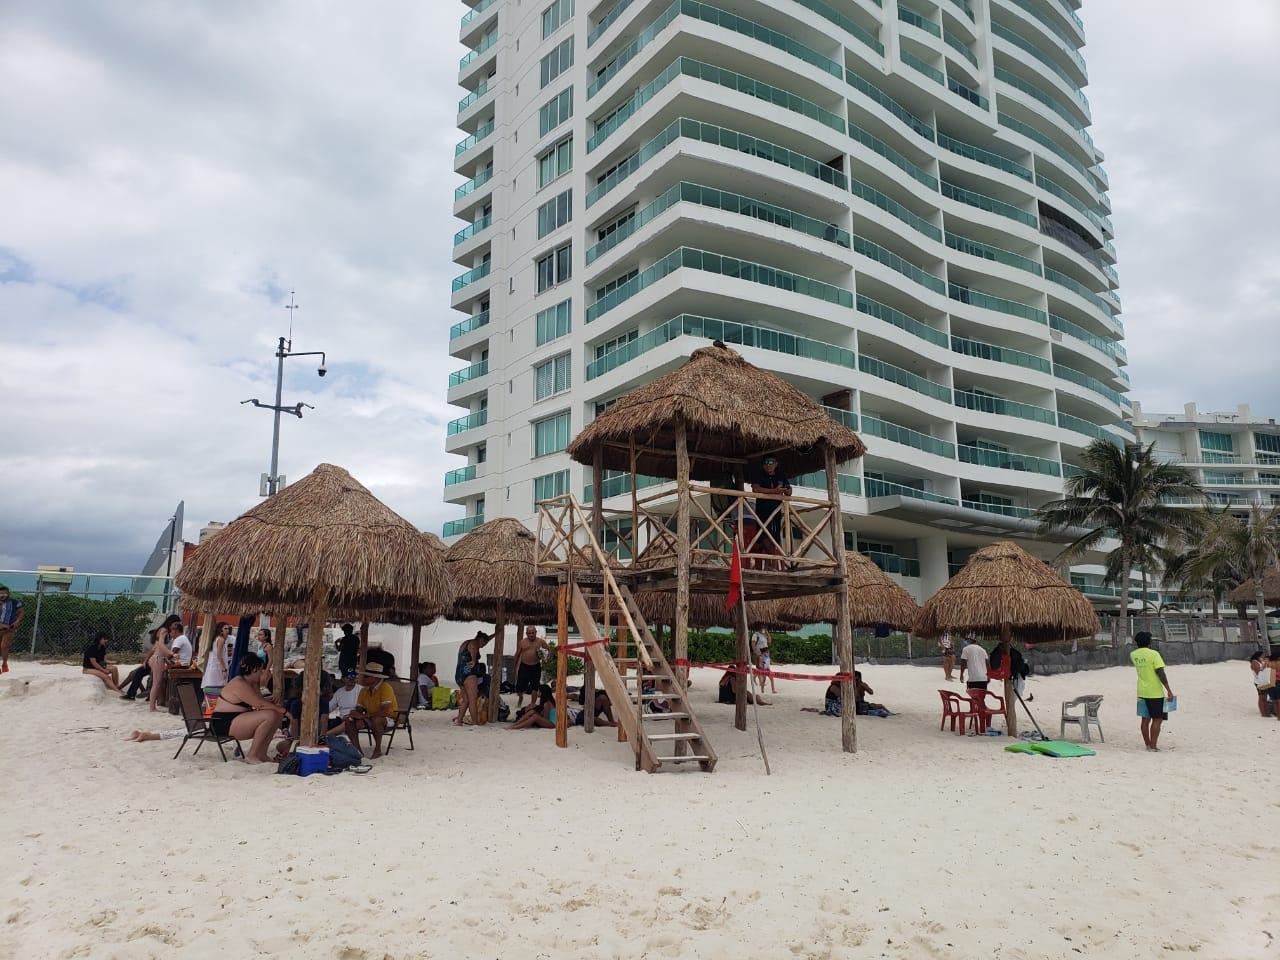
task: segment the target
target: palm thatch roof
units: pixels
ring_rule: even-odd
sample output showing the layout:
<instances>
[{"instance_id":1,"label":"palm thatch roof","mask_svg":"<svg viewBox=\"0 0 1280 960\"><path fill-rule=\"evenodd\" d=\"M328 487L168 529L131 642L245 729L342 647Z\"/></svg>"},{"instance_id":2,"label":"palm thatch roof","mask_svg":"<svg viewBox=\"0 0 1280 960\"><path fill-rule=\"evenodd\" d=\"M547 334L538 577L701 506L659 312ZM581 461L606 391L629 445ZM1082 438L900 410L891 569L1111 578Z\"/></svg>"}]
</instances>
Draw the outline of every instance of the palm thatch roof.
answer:
<instances>
[{"instance_id":1,"label":"palm thatch roof","mask_svg":"<svg viewBox=\"0 0 1280 960\"><path fill-rule=\"evenodd\" d=\"M1265 573L1262 582L1264 601L1267 605L1280 604L1280 569L1272 568ZM1248 579L1228 594L1228 601L1234 604L1252 604L1256 599L1256 583L1254 579Z\"/></svg>"},{"instance_id":2,"label":"palm thatch roof","mask_svg":"<svg viewBox=\"0 0 1280 960\"><path fill-rule=\"evenodd\" d=\"M926 637L936 637L947 631L998 634L1003 624L1009 624L1015 639L1025 642L1048 642L1095 634L1099 629L1097 616L1088 600L1047 565L1011 542L996 542L975 552L963 569L925 603L913 626L914 633Z\"/></svg>"},{"instance_id":3,"label":"palm thatch roof","mask_svg":"<svg viewBox=\"0 0 1280 960\"><path fill-rule=\"evenodd\" d=\"M885 624L899 630L910 630L920 610L914 599L904 588L890 578L865 555L852 551L846 551L846 567L848 579L848 603L851 627L870 627ZM782 616L801 624L834 622L836 618L836 596L833 592L792 598L783 602Z\"/></svg>"},{"instance_id":4,"label":"palm thatch roof","mask_svg":"<svg viewBox=\"0 0 1280 960\"><path fill-rule=\"evenodd\" d=\"M246 512L197 549L184 564L174 583L190 603L212 603L224 612L261 610L276 615L311 615L318 593L323 597L328 618L377 620L387 610L440 613L452 606L454 591L442 554L430 548L414 526L384 505L342 467L322 463L315 471Z\"/></svg>"},{"instance_id":5,"label":"palm thatch roof","mask_svg":"<svg viewBox=\"0 0 1280 960\"><path fill-rule=\"evenodd\" d=\"M822 406L776 375L746 362L737 352L718 342L694 351L684 366L632 391L595 418L572 442L567 451L576 462L592 464L596 448L602 448L603 468L630 471L629 445L633 440L637 451L636 473L665 478L676 478L676 426L685 423L693 480L717 480L724 473L724 462L771 455L778 458L780 471L793 476L825 468L825 448L833 447L837 463L860 457L866 449L855 431L831 418Z\"/></svg>"},{"instance_id":6,"label":"palm thatch roof","mask_svg":"<svg viewBox=\"0 0 1280 960\"><path fill-rule=\"evenodd\" d=\"M688 625L699 630L714 627L732 629L737 625L739 614L736 607L726 610L724 594L690 593ZM636 602L646 622L651 625L674 624L676 596L675 591L654 591L647 590L634 593ZM788 619L782 615L783 603L778 600L748 601L747 608L748 624L760 624L770 629L788 629L799 625L797 621Z\"/></svg>"},{"instance_id":7,"label":"palm thatch roof","mask_svg":"<svg viewBox=\"0 0 1280 960\"><path fill-rule=\"evenodd\" d=\"M456 590L453 619L494 620L500 600L506 614L555 617L557 609L557 593L554 588L534 585L535 564L538 545L536 536L517 520L510 518L495 518L470 531L445 551L444 558Z\"/></svg>"}]
</instances>

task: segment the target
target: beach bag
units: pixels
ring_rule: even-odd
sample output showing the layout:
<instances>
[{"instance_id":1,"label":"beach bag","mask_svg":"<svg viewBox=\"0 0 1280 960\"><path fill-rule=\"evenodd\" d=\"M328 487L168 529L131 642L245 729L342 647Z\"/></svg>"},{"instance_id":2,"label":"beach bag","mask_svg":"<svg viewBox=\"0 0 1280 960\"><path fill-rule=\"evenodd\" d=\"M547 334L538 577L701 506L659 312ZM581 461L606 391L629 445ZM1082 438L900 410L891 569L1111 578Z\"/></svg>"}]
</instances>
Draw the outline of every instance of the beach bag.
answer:
<instances>
[{"instance_id":1,"label":"beach bag","mask_svg":"<svg viewBox=\"0 0 1280 960\"><path fill-rule=\"evenodd\" d=\"M325 745L329 748L329 763L331 771L337 771L360 765L364 761L360 751L344 737L335 735L324 738Z\"/></svg>"},{"instance_id":2,"label":"beach bag","mask_svg":"<svg viewBox=\"0 0 1280 960\"><path fill-rule=\"evenodd\" d=\"M509 720L510 714L510 708L504 701L499 700L497 711L497 720L501 722L505 722Z\"/></svg>"},{"instance_id":3,"label":"beach bag","mask_svg":"<svg viewBox=\"0 0 1280 960\"><path fill-rule=\"evenodd\" d=\"M276 772L277 774L300 775L301 771L301 760L298 754L295 752L289 754L284 760L279 763Z\"/></svg>"}]
</instances>

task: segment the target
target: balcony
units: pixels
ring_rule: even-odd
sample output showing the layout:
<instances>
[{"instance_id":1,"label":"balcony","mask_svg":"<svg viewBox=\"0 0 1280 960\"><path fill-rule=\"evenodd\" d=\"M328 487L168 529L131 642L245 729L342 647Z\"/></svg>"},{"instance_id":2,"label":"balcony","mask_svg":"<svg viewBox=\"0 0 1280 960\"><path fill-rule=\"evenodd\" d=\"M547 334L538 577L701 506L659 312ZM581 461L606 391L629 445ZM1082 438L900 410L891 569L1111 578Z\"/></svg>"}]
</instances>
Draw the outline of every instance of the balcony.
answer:
<instances>
[{"instance_id":1,"label":"balcony","mask_svg":"<svg viewBox=\"0 0 1280 960\"><path fill-rule=\"evenodd\" d=\"M844 76L847 83L886 110L921 136L928 140L935 140L935 129L919 118L895 99L863 77L851 70L846 70Z\"/></svg>"},{"instance_id":2,"label":"balcony","mask_svg":"<svg viewBox=\"0 0 1280 960\"><path fill-rule=\"evenodd\" d=\"M1048 108L1072 129L1078 136L1082 131L1082 124L1088 122L1088 106L1082 106L1081 111L1084 115L1084 120L1053 96L1044 91L1036 85L1022 79L1007 69L997 66L994 71L997 80L1015 89Z\"/></svg>"},{"instance_id":3,"label":"balcony","mask_svg":"<svg viewBox=\"0 0 1280 960\"><path fill-rule=\"evenodd\" d=\"M1098 425L1078 417L1059 412L1056 416L1058 427L1096 439L1114 439Z\"/></svg>"},{"instance_id":4,"label":"balcony","mask_svg":"<svg viewBox=\"0 0 1280 960\"><path fill-rule=\"evenodd\" d=\"M592 46L617 20L631 4L633 0L618 0L612 10L597 22L596 26L588 33L588 47Z\"/></svg>"},{"instance_id":5,"label":"balcony","mask_svg":"<svg viewBox=\"0 0 1280 960\"><path fill-rule=\"evenodd\" d=\"M854 124L850 124L848 131L851 138L885 159L933 191L937 191L939 187L938 180L899 151L885 143L877 137Z\"/></svg>"},{"instance_id":6,"label":"balcony","mask_svg":"<svg viewBox=\"0 0 1280 960\"><path fill-rule=\"evenodd\" d=\"M941 186L941 193L945 197L991 213L1018 221L1034 228L1038 226L1038 218L1014 205L955 185L943 180Z\"/></svg>"},{"instance_id":7,"label":"balcony","mask_svg":"<svg viewBox=\"0 0 1280 960\"><path fill-rule=\"evenodd\" d=\"M956 445L951 443L903 426L864 414L862 418L862 434L877 437L950 459L956 459Z\"/></svg>"},{"instance_id":8,"label":"balcony","mask_svg":"<svg viewBox=\"0 0 1280 960\"><path fill-rule=\"evenodd\" d=\"M1049 321L1050 328L1087 344L1118 360L1127 361L1127 352L1120 342L1111 340L1093 335L1080 326L1054 314L1049 314Z\"/></svg>"},{"instance_id":9,"label":"balcony","mask_svg":"<svg viewBox=\"0 0 1280 960\"><path fill-rule=\"evenodd\" d=\"M442 536L446 538L464 534L482 525L486 521L482 514L446 522L442 529Z\"/></svg>"},{"instance_id":10,"label":"balcony","mask_svg":"<svg viewBox=\"0 0 1280 960\"><path fill-rule=\"evenodd\" d=\"M486 359L450 374L448 384L450 388L456 387L487 375L489 371L489 363Z\"/></svg>"},{"instance_id":11,"label":"balcony","mask_svg":"<svg viewBox=\"0 0 1280 960\"><path fill-rule=\"evenodd\" d=\"M837 365L849 369L856 369L855 353L847 348L773 330L727 321L690 315L679 315L636 339L622 345L586 365L586 380L592 380L680 336L690 336L757 348Z\"/></svg>"},{"instance_id":12,"label":"balcony","mask_svg":"<svg viewBox=\"0 0 1280 960\"><path fill-rule=\"evenodd\" d=\"M984 394L957 389L953 392L955 405L966 409L1050 424L1055 422L1055 412L1039 406Z\"/></svg>"},{"instance_id":13,"label":"balcony","mask_svg":"<svg viewBox=\"0 0 1280 960\"><path fill-rule=\"evenodd\" d=\"M960 502L955 498L932 493L919 488L868 477L864 479L867 498L898 496L929 502L958 506Z\"/></svg>"},{"instance_id":14,"label":"balcony","mask_svg":"<svg viewBox=\"0 0 1280 960\"><path fill-rule=\"evenodd\" d=\"M975 20L974 12L968 0L950 0L950 2L964 13L971 21Z\"/></svg>"},{"instance_id":15,"label":"balcony","mask_svg":"<svg viewBox=\"0 0 1280 960\"><path fill-rule=\"evenodd\" d=\"M497 0L482 0L461 17L460 28L464 28L478 16L492 7Z\"/></svg>"},{"instance_id":16,"label":"balcony","mask_svg":"<svg viewBox=\"0 0 1280 960\"><path fill-rule=\"evenodd\" d=\"M1058 477L1062 476L1062 468L1058 461L1028 455L1011 451L1001 451L961 443L958 447L959 460L965 463L992 467L1002 469L1037 473L1048 476Z\"/></svg>"},{"instance_id":17,"label":"balcony","mask_svg":"<svg viewBox=\"0 0 1280 960\"><path fill-rule=\"evenodd\" d=\"M444 476L444 484L446 487L473 480L476 478L476 472L477 468L475 463L467 466L448 471Z\"/></svg>"},{"instance_id":18,"label":"balcony","mask_svg":"<svg viewBox=\"0 0 1280 960\"><path fill-rule=\"evenodd\" d=\"M490 311L486 310L456 324L451 327L450 336L451 341L482 327L486 326L490 321Z\"/></svg>"},{"instance_id":19,"label":"balcony","mask_svg":"<svg viewBox=\"0 0 1280 960\"><path fill-rule=\"evenodd\" d=\"M455 246L460 244L471 238L491 226L492 222L492 214L486 214L478 220L469 225L465 228L455 233L453 242Z\"/></svg>"},{"instance_id":20,"label":"balcony","mask_svg":"<svg viewBox=\"0 0 1280 960\"><path fill-rule=\"evenodd\" d=\"M1046 16L1031 0L1010 0L1011 3L1037 22L1060 43L1059 49L1071 59L1078 67L1082 75L1088 75L1084 59L1075 47L1074 40L1066 36L1064 31L1053 21Z\"/></svg>"},{"instance_id":21,"label":"balcony","mask_svg":"<svg viewBox=\"0 0 1280 960\"><path fill-rule=\"evenodd\" d=\"M1036 511L1029 508L1012 505L991 503L978 500L965 498L961 500L961 505L967 508L997 515L1025 519L1031 519L1036 515Z\"/></svg>"},{"instance_id":22,"label":"balcony","mask_svg":"<svg viewBox=\"0 0 1280 960\"><path fill-rule=\"evenodd\" d=\"M946 31L943 37L944 43L958 53L972 65L976 69L978 66L977 58L967 43L961 39L957 37L950 31Z\"/></svg>"},{"instance_id":23,"label":"balcony","mask_svg":"<svg viewBox=\"0 0 1280 960\"><path fill-rule=\"evenodd\" d=\"M949 401L951 397L951 388L876 358L861 354L858 358L858 367L861 372L895 383L920 394L944 401Z\"/></svg>"},{"instance_id":24,"label":"balcony","mask_svg":"<svg viewBox=\"0 0 1280 960\"><path fill-rule=\"evenodd\" d=\"M473 413L449 422L447 426L447 436L451 436L488 424L487 409L482 409Z\"/></svg>"},{"instance_id":25,"label":"balcony","mask_svg":"<svg viewBox=\"0 0 1280 960\"><path fill-rule=\"evenodd\" d=\"M948 286L948 294L951 299L998 312L1027 319L1042 324L1047 324L1047 312L1022 303L983 293L951 282Z\"/></svg>"},{"instance_id":26,"label":"balcony","mask_svg":"<svg viewBox=\"0 0 1280 960\"><path fill-rule=\"evenodd\" d=\"M934 224L872 187L857 180L852 180L849 185L851 192L856 196L890 214L920 233L936 241L942 241L942 231Z\"/></svg>"},{"instance_id":27,"label":"balcony","mask_svg":"<svg viewBox=\"0 0 1280 960\"><path fill-rule=\"evenodd\" d=\"M1048 137L1029 125L1007 114L997 111L997 117L999 125L1018 133L1047 149L1069 166L1076 170L1083 176L1089 176L1083 163L1055 141Z\"/></svg>"},{"instance_id":28,"label":"balcony","mask_svg":"<svg viewBox=\"0 0 1280 960\"><path fill-rule=\"evenodd\" d=\"M1079 87L1077 81L1050 56L1035 44L1001 24L993 23L991 28L994 35L999 37L1031 56L1061 79L1074 94L1077 100L1086 111L1089 107L1087 99Z\"/></svg>"},{"instance_id":29,"label":"balcony","mask_svg":"<svg viewBox=\"0 0 1280 960\"><path fill-rule=\"evenodd\" d=\"M1112 306L1098 294L1094 292L1073 278L1052 268L1045 267L1044 273L1045 278L1070 290L1080 296L1100 310L1109 318L1113 317Z\"/></svg>"},{"instance_id":30,"label":"balcony","mask_svg":"<svg viewBox=\"0 0 1280 960\"><path fill-rule=\"evenodd\" d=\"M983 164L1012 174L1028 182L1033 182L1033 175L1030 169L1003 156L967 143L945 134L938 133L937 138L938 145L951 152Z\"/></svg>"},{"instance_id":31,"label":"balcony","mask_svg":"<svg viewBox=\"0 0 1280 960\"><path fill-rule=\"evenodd\" d=\"M632 492L631 476L628 472L607 478L603 481L601 487L602 497L606 499ZM637 475L635 486L637 490L673 482L668 478L654 477L643 475ZM593 484L588 483L584 485L583 503L588 504L593 503L594 493Z\"/></svg>"},{"instance_id":32,"label":"balcony","mask_svg":"<svg viewBox=\"0 0 1280 960\"><path fill-rule=\"evenodd\" d=\"M909 278L916 283L936 293L946 294L946 283L943 279L928 272L888 249L865 238L858 236L853 236L853 251L870 258Z\"/></svg>"},{"instance_id":33,"label":"balcony","mask_svg":"<svg viewBox=\"0 0 1280 960\"><path fill-rule=\"evenodd\" d=\"M468 51L459 61L459 72L463 71L479 58L496 43L498 35L496 31L486 35L476 47Z\"/></svg>"},{"instance_id":34,"label":"balcony","mask_svg":"<svg viewBox=\"0 0 1280 960\"><path fill-rule=\"evenodd\" d=\"M455 157L464 153L481 142L493 133L494 129L494 121L491 119L477 129L475 133L469 136L460 142L455 146Z\"/></svg>"},{"instance_id":35,"label":"balcony","mask_svg":"<svg viewBox=\"0 0 1280 960\"><path fill-rule=\"evenodd\" d=\"M895 554L878 551L869 551L864 554L884 573L914 578L920 578L920 563L918 559L905 557Z\"/></svg>"},{"instance_id":36,"label":"balcony","mask_svg":"<svg viewBox=\"0 0 1280 960\"><path fill-rule=\"evenodd\" d=\"M1051 363L1047 359L1014 349L976 340L959 337L953 335L950 342L951 350L956 353L1045 373L1051 373Z\"/></svg>"},{"instance_id":37,"label":"balcony","mask_svg":"<svg viewBox=\"0 0 1280 960\"><path fill-rule=\"evenodd\" d=\"M825 491L827 486L825 471L817 471L792 478L793 485ZM862 496L862 488L861 481L857 476L844 474L837 474L837 485L839 493L857 496Z\"/></svg>"},{"instance_id":38,"label":"balcony","mask_svg":"<svg viewBox=\"0 0 1280 960\"><path fill-rule=\"evenodd\" d=\"M900 59L905 65L909 66L938 84L945 85L946 81L945 74L930 63L904 49L900 49Z\"/></svg>"},{"instance_id":39,"label":"balcony","mask_svg":"<svg viewBox=\"0 0 1280 960\"><path fill-rule=\"evenodd\" d=\"M1036 261L1001 248L948 232L945 236L946 245L950 248L966 254L1009 266L1031 273L1037 276L1043 276L1041 265Z\"/></svg>"},{"instance_id":40,"label":"balcony","mask_svg":"<svg viewBox=\"0 0 1280 960\"><path fill-rule=\"evenodd\" d=\"M898 20L907 23L935 36L941 38L942 32L939 24L905 7L899 6L897 12Z\"/></svg>"},{"instance_id":41,"label":"balcony","mask_svg":"<svg viewBox=\"0 0 1280 960\"><path fill-rule=\"evenodd\" d=\"M977 91L951 77L947 77L946 84L949 90L983 110L989 110L990 106L988 99Z\"/></svg>"},{"instance_id":42,"label":"balcony","mask_svg":"<svg viewBox=\"0 0 1280 960\"><path fill-rule=\"evenodd\" d=\"M457 111L460 116L463 113L485 96L489 91L487 79L481 81L477 88L459 101Z\"/></svg>"},{"instance_id":43,"label":"balcony","mask_svg":"<svg viewBox=\"0 0 1280 960\"><path fill-rule=\"evenodd\" d=\"M1053 372L1056 377L1083 387L1106 398L1116 405L1124 407L1131 405L1129 399L1118 391L1108 387L1100 381L1072 368L1058 364L1054 364Z\"/></svg>"},{"instance_id":44,"label":"balcony","mask_svg":"<svg viewBox=\"0 0 1280 960\"><path fill-rule=\"evenodd\" d=\"M455 189L454 197L455 201L461 200L469 194L490 181L493 175L491 169L484 171Z\"/></svg>"},{"instance_id":45,"label":"balcony","mask_svg":"<svg viewBox=\"0 0 1280 960\"><path fill-rule=\"evenodd\" d=\"M948 337L946 333L891 307L860 294L856 298L856 310L879 319L929 342L944 347L948 346Z\"/></svg>"},{"instance_id":46,"label":"balcony","mask_svg":"<svg viewBox=\"0 0 1280 960\"><path fill-rule=\"evenodd\" d=\"M859 419L857 415L848 410L824 405L823 409L831 418L855 431L859 430Z\"/></svg>"},{"instance_id":47,"label":"balcony","mask_svg":"<svg viewBox=\"0 0 1280 960\"><path fill-rule=\"evenodd\" d=\"M480 265L453 279L452 284L452 292L456 293L473 283L488 276L491 272L492 266L492 261L486 261Z\"/></svg>"}]
</instances>

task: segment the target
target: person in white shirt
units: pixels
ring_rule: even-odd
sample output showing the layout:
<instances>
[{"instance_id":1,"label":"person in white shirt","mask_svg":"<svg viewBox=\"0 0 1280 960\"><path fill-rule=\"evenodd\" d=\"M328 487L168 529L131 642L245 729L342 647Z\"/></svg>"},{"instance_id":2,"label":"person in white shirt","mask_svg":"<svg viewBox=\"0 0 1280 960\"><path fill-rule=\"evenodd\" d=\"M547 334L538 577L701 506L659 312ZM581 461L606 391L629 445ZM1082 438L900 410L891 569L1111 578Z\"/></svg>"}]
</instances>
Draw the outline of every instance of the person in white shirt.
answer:
<instances>
[{"instance_id":1,"label":"person in white shirt","mask_svg":"<svg viewBox=\"0 0 1280 960\"><path fill-rule=\"evenodd\" d=\"M972 690L977 689L986 690L988 686L988 675L987 671L988 657L987 652L980 644L966 637L966 644L960 654L959 678L961 682L966 682L966 688ZM966 669L969 675L967 683L965 679Z\"/></svg>"},{"instance_id":2,"label":"person in white shirt","mask_svg":"<svg viewBox=\"0 0 1280 960\"><path fill-rule=\"evenodd\" d=\"M169 626L170 639L168 645L172 653L174 665L186 668L190 666L193 654L191 642L186 636L181 622L175 622Z\"/></svg>"},{"instance_id":3,"label":"person in white shirt","mask_svg":"<svg viewBox=\"0 0 1280 960\"><path fill-rule=\"evenodd\" d=\"M202 680L202 688L207 700L214 709L222 688L228 680L228 662L234 643L231 624L222 624L213 639L212 645L207 655L207 660Z\"/></svg>"},{"instance_id":4,"label":"person in white shirt","mask_svg":"<svg viewBox=\"0 0 1280 960\"><path fill-rule=\"evenodd\" d=\"M343 677L343 681L340 687L336 688L330 698L330 710L331 716L345 720L352 710L357 706L361 688L357 682L358 677L356 671L348 671Z\"/></svg>"},{"instance_id":5,"label":"person in white shirt","mask_svg":"<svg viewBox=\"0 0 1280 960\"><path fill-rule=\"evenodd\" d=\"M772 694L776 694L776 684L771 671L771 659L770 648L771 638L767 629L758 624L751 638L751 645L754 652L758 671L756 677L761 693L764 689L766 675L767 675Z\"/></svg>"}]
</instances>

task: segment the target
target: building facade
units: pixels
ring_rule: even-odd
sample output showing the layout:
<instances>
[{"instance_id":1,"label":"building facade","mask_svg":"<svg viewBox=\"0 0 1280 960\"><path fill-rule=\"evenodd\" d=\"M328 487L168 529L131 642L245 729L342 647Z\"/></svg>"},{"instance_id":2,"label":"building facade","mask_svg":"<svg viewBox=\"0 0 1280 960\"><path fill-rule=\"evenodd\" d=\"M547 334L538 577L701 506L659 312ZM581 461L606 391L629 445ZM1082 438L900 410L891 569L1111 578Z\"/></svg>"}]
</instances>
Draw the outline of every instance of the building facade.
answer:
<instances>
[{"instance_id":1,"label":"building facade","mask_svg":"<svg viewBox=\"0 0 1280 960\"><path fill-rule=\"evenodd\" d=\"M447 450L466 461L446 474L446 499L467 512L442 532L457 535L495 515L531 519L539 499L566 493L610 498L627 492L628 477L608 476L599 492L563 452L568 440L613 399L680 364L696 347L718 338L796 385L862 433L870 452L840 473L847 539L921 598L938 588L975 547L999 537L1021 538L1046 559L1059 545L1032 542L1034 508L1057 497L1082 448L1096 438L1128 439L1125 356L1105 173L1090 135L1082 25L1073 0L481 0L463 10L458 121L455 260L463 271L453 282L450 352L462 365L449 379L448 399L461 413L448 427ZM796 484L822 489L822 477L807 477Z\"/></svg>"}]
</instances>

